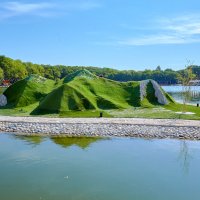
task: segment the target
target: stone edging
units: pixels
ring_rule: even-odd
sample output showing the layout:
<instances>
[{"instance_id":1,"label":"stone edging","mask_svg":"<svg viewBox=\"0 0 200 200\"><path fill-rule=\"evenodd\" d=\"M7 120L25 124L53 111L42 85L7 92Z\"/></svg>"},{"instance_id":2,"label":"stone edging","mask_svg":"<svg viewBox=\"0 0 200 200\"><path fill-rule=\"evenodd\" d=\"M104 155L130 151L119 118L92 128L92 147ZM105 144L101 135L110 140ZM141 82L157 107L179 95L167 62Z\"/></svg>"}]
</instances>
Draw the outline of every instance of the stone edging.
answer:
<instances>
[{"instance_id":1,"label":"stone edging","mask_svg":"<svg viewBox=\"0 0 200 200\"><path fill-rule=\"evenodd\" d=\"M6 132L18 134L33 135L59 135L64 134L70 136L85 136L92 137L90 136L111 137L132 137L155 138L174 138L183 139L200 140L200 126L188 126L180 125L178 126L167 124L162 125L158 124L159 125L153 124L135 124L121 123L123 124L117 123L105 123L107 122L101 123L82 123L52 122L48 123L40 121L42 122L9 121L0 121L0 132Z\"/></svg>"}]
</instances>

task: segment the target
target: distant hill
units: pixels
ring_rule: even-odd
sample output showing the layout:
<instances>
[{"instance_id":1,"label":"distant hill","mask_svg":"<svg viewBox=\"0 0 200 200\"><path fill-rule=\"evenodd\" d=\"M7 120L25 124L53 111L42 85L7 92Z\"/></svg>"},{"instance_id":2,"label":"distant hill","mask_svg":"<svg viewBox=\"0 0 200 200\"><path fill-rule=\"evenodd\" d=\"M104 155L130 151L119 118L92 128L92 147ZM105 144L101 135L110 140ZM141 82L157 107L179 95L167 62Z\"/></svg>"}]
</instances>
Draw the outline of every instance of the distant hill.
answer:
<instances>
[{"instance_id":1,"label":"distant hill","mask_svg":"<svg viewBox=\"0 0 200 200\"><path fill-rule=\"evenodd\" d=\"M151 107L157 105L166 104L172 102L173 104L174 100L159 87L156 82L148 80L143 82L119 82L96 76L87 70L83 69L70 74L61 80L56 82L36 75L30 76L22 80L17 82L8 88L4 93L8 101L8 106L17 107L23 107L38 102L39 104L32 114L64 113L70 111L100 110L111 109L123 109L131 107Z\"/></svg>"},{"instance_id":2,"label":"distant hill","mask_svg":"<svg viewBox=\"0 0 200 200\"><path fill-rule=\"evenodd\" d=\"M29 62L24 62L20 60L15 60L11 58L4 56L0 56L0 85L3 79L7 80L12 83L17 82L15 81L21 80L28 76L32 74L36 74L49 79L58 81L56 80L62 79L70 74L79 70L86 69L98 76L101 76L112 80L125 82L130 81L139 81L148 79L152 79L156 81L160 84L168 85L169 84L178 84L178 75L184 71L182 70L176 71L172 69L167 69L163 70L160 66L155 66L155 70L146 69L142 71L138 70L133 70L133 68L129 70L120 70L109 68L102 67L82 66L51 65L40 64L36 64ZM200 66L192 65L187 67L191 67L194 74L195 74L197 79L200 79ZM140 66L137 68L140 69Z\"/></svg>"}]
</instances>

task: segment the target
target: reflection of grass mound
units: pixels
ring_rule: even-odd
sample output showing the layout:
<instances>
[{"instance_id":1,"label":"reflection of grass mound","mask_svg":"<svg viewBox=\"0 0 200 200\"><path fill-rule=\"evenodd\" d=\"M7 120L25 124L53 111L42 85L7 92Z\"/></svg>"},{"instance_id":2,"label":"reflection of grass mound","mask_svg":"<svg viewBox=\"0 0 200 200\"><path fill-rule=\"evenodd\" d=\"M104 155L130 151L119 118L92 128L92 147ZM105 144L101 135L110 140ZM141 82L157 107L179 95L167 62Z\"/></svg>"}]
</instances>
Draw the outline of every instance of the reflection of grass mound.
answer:
<instances>
[{"instance_id":1,"label":"reflection of grass mound","mask_svg":"<svg viewBox=\"0 0 200 200\"><path fill-rule=\"evenodd\" d=\"M65 148L75 145L80 147L81 148L86 148L91 145L91 144L96 142L102 138L90 137L52 137L51 139L54 143L59 145Z\"/></svg>"},{"instance_id":2,"label":"reflection of grass mound","mask_svg":"<svg viewBox=\"0 0 200 200\"><path fill-rule=\"evenodd\" d=\"M15 107L23 107L34 103L39 101L45 96L53 89L54 85L54 81L46 79L42 77L35 75L31 75L33 76L27 77L27 78L17 82L9 87L4 93L4 94L7 98L8 102L8 105L11 105Z\"/></svg>"},{"instance_id":3,"label":"reflection of grass mound","mask_svg":"<svg viewBox=\"0 0 200 200\"><path fill-rule=\"evenodd\" d=\"M15 137L16 138L24 141L31 145L39 145L42 141L43 143L44 137L38 136L25 136L21 135L23 136L17 135L13 137Z\"/></svg>"},{"instance_id":4,"label":"reflection of grass mound","mask_svg":"<svg viewBox=\"0 0 200 200\"><path fill-rule=\"evenodd\" d=\"M102 140L102 138L92 137L74 137L58 136L60 137L55 136L50 138L54 143L61 146L65 148L75 145L79 147L84 149L88 147L93 143L97 142L98 140ZM43 142L46 138L47 137L37 136L24 136L16 135L15 138L25 141L27 144L32 145L38 145Z\"/></svg>"}]
</instances>

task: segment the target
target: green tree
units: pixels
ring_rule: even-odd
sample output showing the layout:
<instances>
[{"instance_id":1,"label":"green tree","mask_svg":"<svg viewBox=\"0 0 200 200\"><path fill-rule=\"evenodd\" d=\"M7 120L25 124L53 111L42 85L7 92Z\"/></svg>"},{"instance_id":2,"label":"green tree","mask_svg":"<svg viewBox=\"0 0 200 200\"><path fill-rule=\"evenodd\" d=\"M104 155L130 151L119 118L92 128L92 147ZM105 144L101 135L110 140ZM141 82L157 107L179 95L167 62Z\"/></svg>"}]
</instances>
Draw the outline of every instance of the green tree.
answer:
<instances>
[{"instance_id":1,"label":"green tree","mask_svg":"<svg viewBox=\"0 0 200 200\"><path fill-rule=\"evenodd\" d=\"M0 56L0 67L3 69L4 73L4 78L7 79L11 80L12 81L18 80L26 77L28 73L26 69L25 63L24 65L20 60L13 60L4 56Z\"/></svg>"},{"instance_id":2,"label":"green tree","mask_svg":"<svg viewBox=\"0 0 200 200\"><path fill-rule=\"evenodd\" d=\"M193 72L191 67L187 67L186 65L186 69L181 71L178 76L178 80L181 82L182 86L182 91L183 103L182 112L186 112L186 104L188 103L191 98L191 90L190 81L194 79L195 79L196 75Z\"/></svg>"},{"instance_id":3,"label":"green tree","mask_svg":"<svg viewBox=\"0 0 200 200\"><path fill-rule=\"evenodd\" d=\"M160 66L157 66L156 71L162 71Z\"/></svg>"},{"instance_id":4,"label":"green tree","mask_svg":"<svg viewBox=\"0 0 200 200\"><path fill-rule=\"evenodd\" d=\"M0 66L0 83L4 78L4 72L2 68Z\"/></svg>"}]
</instances>

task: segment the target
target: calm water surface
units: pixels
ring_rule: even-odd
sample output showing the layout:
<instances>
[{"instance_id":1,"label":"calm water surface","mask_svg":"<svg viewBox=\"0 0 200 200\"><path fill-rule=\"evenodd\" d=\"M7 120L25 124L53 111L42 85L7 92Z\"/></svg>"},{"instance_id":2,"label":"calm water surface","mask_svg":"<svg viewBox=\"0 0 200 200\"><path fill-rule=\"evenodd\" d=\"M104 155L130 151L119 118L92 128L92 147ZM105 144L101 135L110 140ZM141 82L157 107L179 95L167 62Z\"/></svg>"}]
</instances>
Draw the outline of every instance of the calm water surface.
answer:
<instances>
[{"instance_id":1,"label":"calm water surface","mask_svg":"<svg viewBox=\"0 0 200 200\"><path fill-rule=\"evenodd\" d=\"M182 93L183 89L182 86L176 85L174 86L162 86L163 89L167 92L178 102L183 103L183 97ZM189 102L187 103L194 104L200 103L200 86L190 86L191 94L191 98Z\"/></svg>"},{"instance_id":2,"label":"calm water surface","mask_svg":"<svg viewBox=\"0 0 200 200\"><path fill-rule=\"evenodd\" d=\"M4 134L0 134L0 200L35 200L39 199L52 200L134 200L200 200L200 142L172 140L155 140L133 139L118 139L65 138L18 137Z\"/></svg>"}]
</instances>

